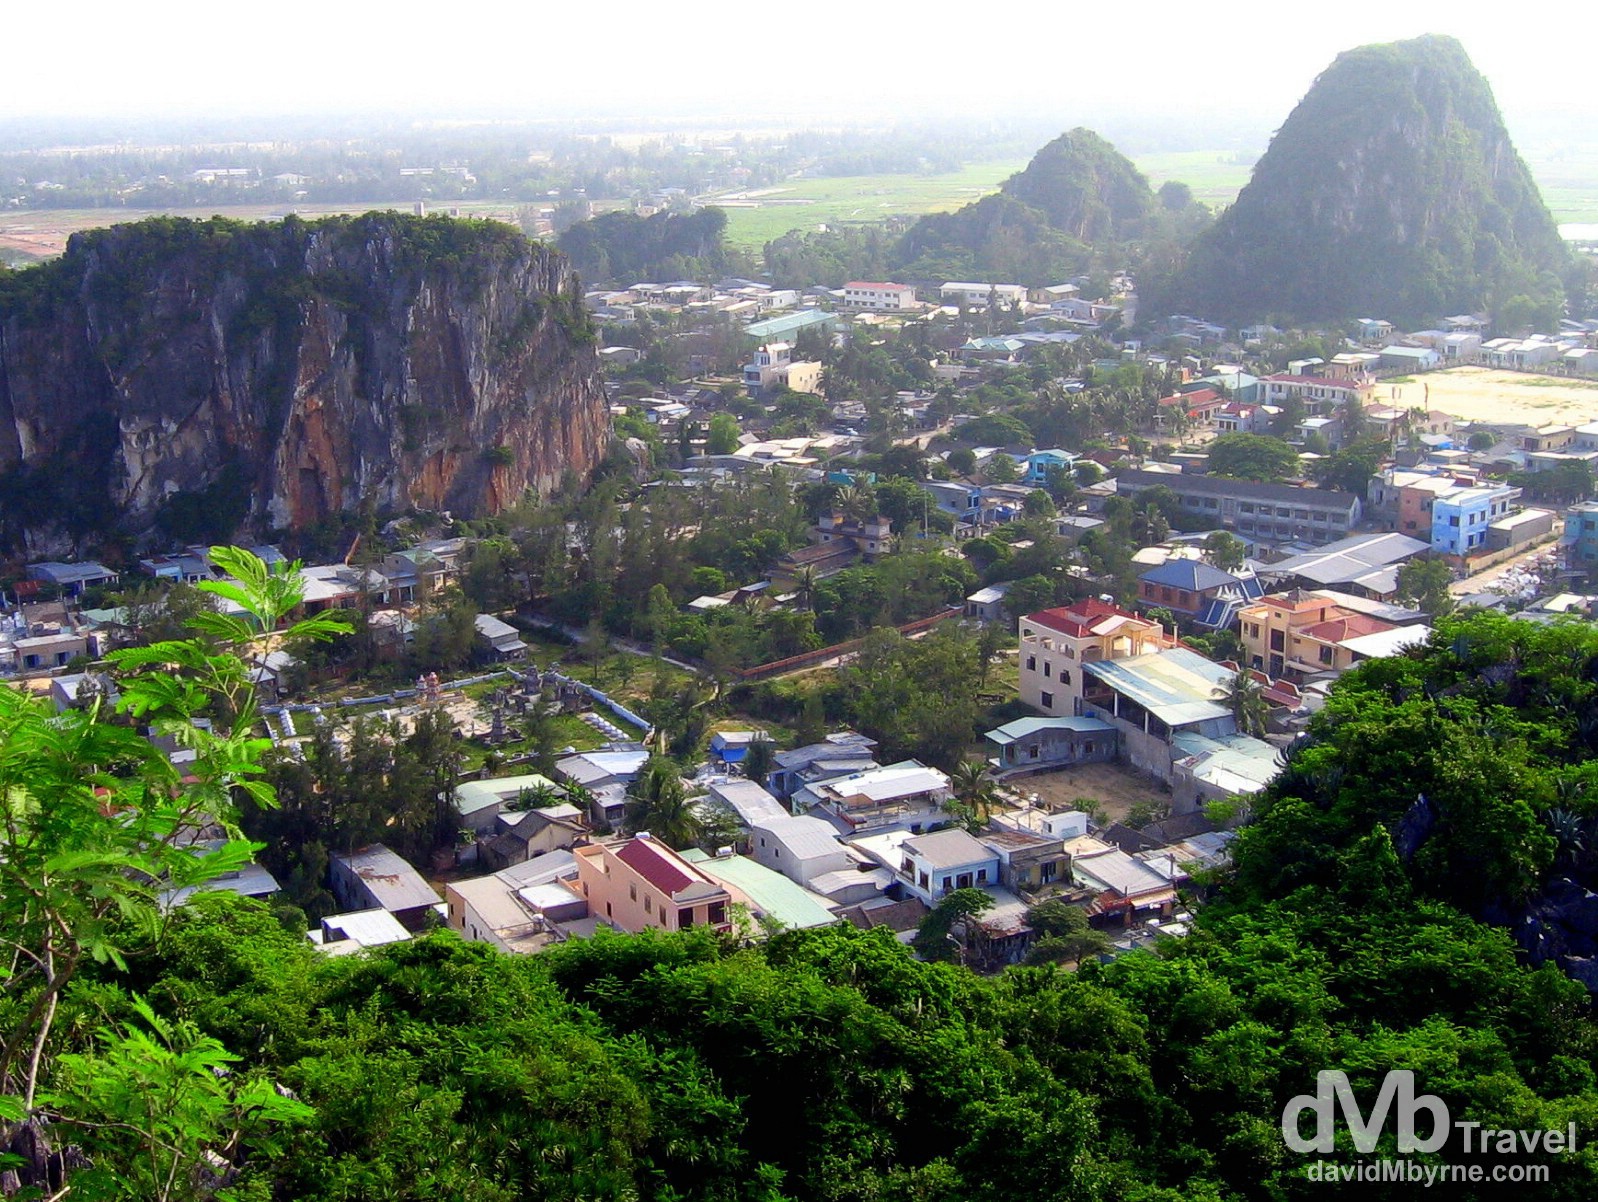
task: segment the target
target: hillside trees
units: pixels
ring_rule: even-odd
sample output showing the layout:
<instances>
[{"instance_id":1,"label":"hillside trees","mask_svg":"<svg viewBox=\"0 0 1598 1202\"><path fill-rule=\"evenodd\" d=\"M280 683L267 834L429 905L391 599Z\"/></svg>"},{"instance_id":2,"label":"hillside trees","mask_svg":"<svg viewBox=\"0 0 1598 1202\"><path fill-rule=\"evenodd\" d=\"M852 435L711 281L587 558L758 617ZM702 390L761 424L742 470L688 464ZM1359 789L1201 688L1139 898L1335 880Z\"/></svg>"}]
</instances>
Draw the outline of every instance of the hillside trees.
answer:
<instances>
[{"instance_id":1,"label":"hillside trees","mask_svg":"<svg viewBox=\"0 0 1598 1202\"><path fill-rule=\"evenodd\" d=\"M0 1146L10 1147L24 1130L49 1147L35 1111L52 1069L56 1020L79 973L98 964L123 971L131 947L144 944L160 931L162 891L201 885L248 862L253 847L239 836L233 797L236 790L261 807L272 803L258 763L265 741L255 737L255 688L241 652L265 650L287 638L328 638L346 627L337 615L318 615L279 632L277 626L299 603L298 564L271 571L249 552L217 546L210 554L232 579L201 582L199 589L235 603L237 615L201 610L189 617L191 636L111 653L121 693L118 716L102 699L56 717L44 703L14 690L0 689L0 794L6 818L0 830L0 925L11 954L0 997L10 1019L0 1050L0 1085L10 1096L0 1100ZM156 1048L134 1032L108 1034L103 1053L122 1062L155 1068ZM180 769L138 732L132 720L175 740L195 755ZM184 1129L160 1138L186 1141L174 1155L189 1155L188 1141L209 1139L212 1131ZM210 829L223 834L210 845L200 840ZM140 1138L154 1155L154 1132Z\"/></svg>"},{"instance_id":2,"label":"hillside trees","mask_svg":"<svg viewBox=\"0 0 1598 1202\"><path fill-rule=\"evenodd\" d=\"M1244 433L1228 433L1219 436L1208 445L1208 469L1213 475L1264 482L1278 481L1296 474L1299 466L1298 452L1286 442L1274 437Z\"/></svg>"}]
</instances>

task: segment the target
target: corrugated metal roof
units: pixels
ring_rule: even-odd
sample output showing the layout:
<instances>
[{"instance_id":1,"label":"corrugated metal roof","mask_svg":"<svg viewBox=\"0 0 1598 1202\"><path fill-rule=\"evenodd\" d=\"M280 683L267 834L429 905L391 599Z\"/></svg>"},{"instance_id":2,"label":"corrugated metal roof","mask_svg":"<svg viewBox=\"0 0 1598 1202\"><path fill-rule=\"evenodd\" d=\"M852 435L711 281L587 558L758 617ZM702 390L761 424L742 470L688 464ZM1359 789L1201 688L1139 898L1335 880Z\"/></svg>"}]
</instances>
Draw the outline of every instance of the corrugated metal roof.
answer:
<instances>
[{"instance_id":1,"label":"corrugated metal roof","mask_svg":"<svg viewBox=\"0 0 1598 1202\"><path fill-rule=\"evenodd\" d=\"M985 738L996 743L1006 744L1045 730L1059 730L1080 733L1113 733L1115 727L1099 719L1088 717L1061 717L1051 718L1030 717L1015 720L987 733Z\"/></svg>"},{"instance_id":2,"label":"corrugated metal roof","mask_svg":"<svg viewBox=\"0 0 1598 1202\"><path fill-rule=\"evenodd\" d=\"M391 912L405 911L426 905L436 905L440 900L439 896L415 868L396 853L378 843L350 854L335 854L333 860L342 862L361 883L382 908Z\"/></svg>"},{"instance_id":3,"label":"corrugated metal roof","mask_svg":"<svg viewBox=\"0 0 1598 1202\"><path fill-rule=\"evenodd\" d=\"M700 852L693 858L695 867L728 889L744 896L755 911L788 927L800 929L829 925L837 921L837 916L824 899L778 873L743 856L709 857Z\"/></svg>"},{"instance_id":4,"label":"corrugated metal roof","mask_svg":"<svg viewBox=\"0 0 1598 1202\"><path fill-rule=\"evenodd\" d=\"M1230 715L1230 709L1220 701L1235 673L1183 647L1119 660L1090 661L1082 666L1085 672L1102 680L1124 696L1142 706L1166 725L1177 726Z\"/></svg>"}]
</instances>

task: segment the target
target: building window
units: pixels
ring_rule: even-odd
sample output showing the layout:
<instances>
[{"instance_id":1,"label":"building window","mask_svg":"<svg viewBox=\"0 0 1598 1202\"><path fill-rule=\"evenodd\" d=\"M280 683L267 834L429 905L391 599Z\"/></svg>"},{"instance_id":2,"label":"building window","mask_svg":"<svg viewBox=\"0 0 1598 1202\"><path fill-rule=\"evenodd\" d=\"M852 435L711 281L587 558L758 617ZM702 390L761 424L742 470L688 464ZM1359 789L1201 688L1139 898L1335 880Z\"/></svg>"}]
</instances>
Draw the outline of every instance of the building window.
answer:
<instances>
[{"instance_id":1,"label":"building window","mask_svg":"<svg viewBox=\"0 0 1598 1202\"><path fill-rule=\"evenodd\" d=\"M644 901L644 908L646 913L652 913L652 897L646 894Z\"/></svg>"},{"instance_id":2,"label":"building window","mask_svg":"<svg viewBox=\"0 0 1598 1202\"><path fill-rule=\"evenodd\" d=\"M1052 673L1050 661L1044 660L1043 675L1047 678L1051 678Z\"/></svg>"},{"instance_id":3,"label":"building window","mask_svg":"<svg viewBox=\"0 0 1598 1202\"><path fill-rule=\"evenodd\" d=\"M635 883L629 883L629 890L630 900L635 901L637 900L637 891Z\"/></svg>"},{"instance_id":4,"label":"building window","mask_svg":"<svg viewBox=\"0 0 1598 1202\"><path fill-rule=\"evenodd\" d=\"M1041 693L1040 699L1042 707L1046 709L1052 709L1054 705L1054 697L1052 693L1046 691Z\"/></svg>"},{"instance_id":5,"label":"building window","mask_svg":"<svg viewBox=\"0 0 1598 1202\"><path fill-rule=\"evenodd\" d=\"M686 929L694 926L694 914L692 908L683 908L678 911L678 929Z\"/></svg>"},{"instance_id":6,"label":"building window","mask_svg":"<svg viewBox=\"0 0 1598 1202\"><path fill-rule=\"evenodd\" d=\"M726 922L726 904L722 902L712 902L708 908L708 922L713 925L718 925Z\"/></svg>"},{"instance_id":7,"label":"building window","mask_svg":"<svg viewBox=\"0 0 1598 1202\"><path fill-rule=\"evenodd\" d=\"M1334 662L1334 654L1332 648L1324 645L1319 648L1319 657L1321 664L1330 665Z\"/></svg>"},{"instance_id":8,"label":"building window","mask_svg":"<svg viewBox=\"0 0 1598 1202\"><path fill-rule=\"evenodd\" d=\"M1274 651L1282 651L1284 648L1284 636L1282 631L1278 630L1273 630L1270 635L1270 649Z\"/></svg>"},{"instance_id":9,"label":"building window","mask_svg":"<svg viewBox=\"0 0 1598 1202\"><path fill-rule=\"evenodd\" d=\"M1034 760L1039 758L1040 750L1039 746L1036 744L1029 746L1027 750L1028 758Z\"/></svg>"},{"instance_id":10,"label":"building window","mask_svg":"<svg viewBox=\"0 0 1598 1202\"><path fill-rule=\"evenodd\" d=\"M947 876L942 878L942 887L945 892L949 891L952 887L952 878Z\"/></svg>"},{"instance_id":11,"label":"building window","mask_svg":"<svg viewBox=\"0 0 1598 1202\"><path fill-rule=\"evenodd\" d=\"M1070 673L1063 668L1059 678L1060 682L1069 686L1071 683Z\"/></svg>"},{"instance_id":12,"label":"building window","mask_svg":"<svg viewBox=\"0 0 1598 1202\"><path fill-rule=\"evenodd\" d=\"M986 868L982 868L978 870L976 878L978 884L987 883L988 872Z\"/></svg>"},{"instance_id":13,"label":"building window","mask_svg":"<svg viewBox=\"0 0 1598 1202\"><path fill-rule=\"evenodd\" d=\"M1027 662L1027 669L1030 671L1035 671L1037 666L1037 661L1035 656L1029 656Z\"/></svg>"}]
</instances>

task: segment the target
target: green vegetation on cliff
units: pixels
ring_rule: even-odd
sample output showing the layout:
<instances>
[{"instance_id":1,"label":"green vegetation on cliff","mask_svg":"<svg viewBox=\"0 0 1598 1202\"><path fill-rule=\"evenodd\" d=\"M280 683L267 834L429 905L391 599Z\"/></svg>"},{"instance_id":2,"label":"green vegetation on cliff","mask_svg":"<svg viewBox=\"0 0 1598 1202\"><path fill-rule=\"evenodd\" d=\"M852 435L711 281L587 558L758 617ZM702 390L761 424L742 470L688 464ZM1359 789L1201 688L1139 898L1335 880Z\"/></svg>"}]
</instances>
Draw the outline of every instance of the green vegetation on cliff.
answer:
<instances>
[{"instance_id":1,"label":"green vegetation on cliff","mask_svg":"<svg viewBox=\"0 0 1598 1202\"><path fill-rule=\"evenodd\" d=\"M1168 287L1151 279L1149 297L1162 311L1189 310L1231 322L1272 316L1321 321L1373 315L1409 325L1451 314L1491 308L1505 325L1557 317L1569 261L1558 231L1505 129L1490 89L1456 40L1440 35L1346 51L1320 76L1280 129L1237 200L1196 243L1189 260Z\"/></svg>"},{"instance_id":2,"label":"green vegetation on cliff","mask_svg":"<svg viewBox=\"0 0 1598 1202\"><path fill-rule=\"evenodd\" d=\"M687 216L661 212L645 217L614 211L574 225L559 237L558 247L569 257L586 286L627 285L642 281L665 283L678 280L711 280L722 274L728 265L725 243L726 215L722 209L706 208Z\"/></svg>"},{"instance_id":3,"label":"green vegetation on cliff","mask_svg":"<svg viewBox=\"0 0 1598 1202\"><path fill-rule=\"evenodd\" d=\"M1080 127L1065 133L1039 150L1025 169L1004 182L999 192L952 213L924 216L906 233L894 250L894 270L912 278L1002 279L1037 286L1106 266L1121 266L1128 242L1145 239L1163 241L1204 222L1204 211L1180 185L1167 185L1157 197L1135 165L1096 133Z\"/></svg>"}]
</instances>

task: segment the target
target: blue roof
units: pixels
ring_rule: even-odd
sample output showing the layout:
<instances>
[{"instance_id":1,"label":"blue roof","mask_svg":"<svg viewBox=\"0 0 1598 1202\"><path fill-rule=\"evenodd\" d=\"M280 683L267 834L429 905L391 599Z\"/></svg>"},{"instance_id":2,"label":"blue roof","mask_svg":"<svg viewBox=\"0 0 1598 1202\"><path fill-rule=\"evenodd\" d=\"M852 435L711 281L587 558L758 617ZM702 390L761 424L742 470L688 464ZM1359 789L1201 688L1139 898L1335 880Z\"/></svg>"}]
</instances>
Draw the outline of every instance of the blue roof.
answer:
<instances>
[{"instance_id":1,"label":"blue roof","mask_svg":"<svg viewBox=\"0 0 1598 1202\"><path fill-rule=\"evenodd\" d=\"M748 336L763 339L795 332L808 327L832 322L837 320L834 314L820 310L813 309L788 314L757 322L745 327L744 332Z\"/></svg>"},{"instance_id":2,"label":"blue roof","mask_svg":"<svg viewBox=\"0 0 1598 1202\"><path fill-rule=\"evenodd\" d=\"M1141 574L1139 579L1151 583L1200 592L1230 584L1242 584L1242 579L1200 560L1184 559L1172 559Z\"/></svg>"}]
</instances>

